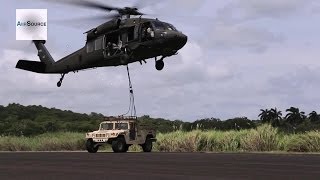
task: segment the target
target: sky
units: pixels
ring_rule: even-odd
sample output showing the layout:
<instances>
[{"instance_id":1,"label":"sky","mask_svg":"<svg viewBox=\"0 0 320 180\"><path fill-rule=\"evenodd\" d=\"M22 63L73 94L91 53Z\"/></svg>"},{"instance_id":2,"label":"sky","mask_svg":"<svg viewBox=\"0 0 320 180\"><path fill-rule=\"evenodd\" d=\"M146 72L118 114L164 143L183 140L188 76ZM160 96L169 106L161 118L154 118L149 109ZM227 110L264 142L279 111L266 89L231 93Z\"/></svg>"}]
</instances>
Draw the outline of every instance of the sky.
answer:
<instances>
[{"instance_id":1,"label":"sky","mask_svg":"<svg viewBox=\"0 0 320 180\"><path fill-rule=\"evenodd\" d=\"M171 24L188 36L188 42L184 48L180 50L178 55L165 59L165 69L159 72L155 68L153 59L147 60L147 64L141 65L137 63L129 65L134 90L137 112L138 116L147 115L175 120L192 121L199 119L212 117L225 119L244 116L253 119L257 119L261 109L276 107L283 111L292 106L297 107L308 113L314 110L320 112L319 106L320 94L320 35L320 25L318 21L320 17L320 2L313 0L191 0L172 0L156 1L138 1L146 6L140 11L148 13L148 17L158 18ZM55 86L61 75L45 75L14 69L18 59L38 60L36 48L29 41L15 41L15 17L16 9L43 8L48 9L48 39L46 45L54 59L57 60L84 46L86 37L82 33L104 22L87 22L61 23L60 20L100 15L104 12L52 3L38 0L2 0L0 23L0 36L1 40L0 49L0 105L6 105L10 103L19 103L25 105L40 105L84 113L97 112L106 115L119 115L124 113L128 110L129 102L128 81L125 66L115 67L107 67L67 74L60 89ZM119 7L134 5L137 1L99 0L104 3Z\"/></svg>"}]
</instances>

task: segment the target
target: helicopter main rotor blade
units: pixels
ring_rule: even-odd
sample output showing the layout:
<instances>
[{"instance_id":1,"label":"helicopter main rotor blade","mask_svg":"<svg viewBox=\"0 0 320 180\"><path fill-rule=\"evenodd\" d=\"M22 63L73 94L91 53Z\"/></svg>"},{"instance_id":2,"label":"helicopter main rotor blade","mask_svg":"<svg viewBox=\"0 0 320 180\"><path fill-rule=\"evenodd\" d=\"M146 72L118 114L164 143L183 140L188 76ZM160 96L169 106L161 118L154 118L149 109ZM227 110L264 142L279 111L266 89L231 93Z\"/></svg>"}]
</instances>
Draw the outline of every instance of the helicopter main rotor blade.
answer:
<instances>
[{"instance_id":1,"label":"helicopter main rotor blade","mask_svg":"<svg viewBox=\"0 0 320 180\"><path fill-rule=\"evenodd\" d=\"M121 17L117 14L113 14L111 15L100 15L88 17L85 17L70 19L55 20L51 20L51 22L72 22L89 21L107 21L111 19L117 18Z\"/></svg>"},{"instance_id":2,"label":"helicopter main rotor blade","mask_svg":"<svg viewBox=\"0 0 320 180\"><path fill-rule=\"evenodd\" d=\"M67 4L81 7L97 9L106 11L110 11L114 10L118 11L120 8L109 6L98 2L85 0L42 0L44 1L52 3L56 3Z\"/></svg>"},{"instance_id":3,"label":"helicopter main rotor blade","mask_svg":"<svg viewBox=\"0 0 320 180\"><path fill-rule=\"evenodd\" d=\"M102 4L97 2L91 1L81 0L77 0L79 1L73 1L71 2L70 0L70 4L72 4L76 5L90 8L99 9L107 11L118 10L119 8L114 7Z\"/></svg>"},{"instance_id":4,"label":"helicopter main rotor blade","mask_svg":"<svg viewBox=\"0 0 320 180\"><path fill-rule=\"evenodd\" d=\"M153 5L157 3L159 3L159 1L155 2L151 2L150 0L146 1L147 0L138 0L132 7L139 9L143 9L144 8L152 5L153 3Z\"/></svg>"},{"instance_id":5,"label":"helicopter main rotor blade","mask_svg":"<svg viewBox=\"0 0 320 180\"><path fill-rule=\"evenodd\" d=\"M69 19L61 19L51 20L50 22L54 24L66 26L76 28L82 28L85 26L89 26L95 25L93 26L98 25L113 19L116 18L120 17L119 16L118 14L114 14L110 15L100 15L89 17L85 17Z\"/></svg>"},{"instance_id":6,"label":"helicopter main rotor blade","mask_svg":"<svg viewBox=\"0 0 320 180\"><path fill-rule=\"evenodd\" d=\"M72 0L54 0L56 1L50 0L46 0L44 1L55 3L61 3L66 4L83 7L87 8L91 8L96 9L107 11L116 11L121 15L144 15L144 13L139 12L137 8L128 7L120 8L107 5L98 2L86 0L76 0L78 1Z\"/></svg>"}]
</instances>

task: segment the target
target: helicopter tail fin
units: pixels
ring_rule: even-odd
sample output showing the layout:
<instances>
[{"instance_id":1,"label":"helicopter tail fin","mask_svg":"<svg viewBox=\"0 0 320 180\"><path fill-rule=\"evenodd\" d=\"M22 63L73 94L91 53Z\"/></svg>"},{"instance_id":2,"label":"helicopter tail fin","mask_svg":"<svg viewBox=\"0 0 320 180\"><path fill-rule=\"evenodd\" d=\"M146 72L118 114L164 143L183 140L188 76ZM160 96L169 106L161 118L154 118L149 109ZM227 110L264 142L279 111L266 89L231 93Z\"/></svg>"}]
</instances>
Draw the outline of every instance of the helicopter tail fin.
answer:
<instances>
[{"instance_id":1,"label":"helicopter tail fin","mask_svg":"<svg viewBox=\"0 0 320 180\"><path fill-rule=\"evenodd\" d=\"M38 55L41 62L43 62L46 66L50 66L51 65L55 62L52 57L48 50L47 49L44 44L45 44L46 41L42 40L34 40L33 42L35 45L38 51Z\"/></svg>"},{"instance_id":2,"label":"helicopter tail fin","mask_svg":"<svg viewBox=\"0 0 320 180\"><path fill-rule=\"evenodd\" d=\"M16 66L16 68L28 71L39 73L45 73L46 66L45 63L37 61L21 60L19 60Z\"/></svg>"}]
</instances>

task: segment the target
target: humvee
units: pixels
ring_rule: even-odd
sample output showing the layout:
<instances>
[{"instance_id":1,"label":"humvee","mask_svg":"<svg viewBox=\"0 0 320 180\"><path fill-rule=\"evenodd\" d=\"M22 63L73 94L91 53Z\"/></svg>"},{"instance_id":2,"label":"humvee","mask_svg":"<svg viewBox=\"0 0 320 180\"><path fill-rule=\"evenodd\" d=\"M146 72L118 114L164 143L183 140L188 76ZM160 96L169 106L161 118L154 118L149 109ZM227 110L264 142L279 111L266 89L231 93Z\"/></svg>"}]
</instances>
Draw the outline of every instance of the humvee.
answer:
<instances>
[{"instance_id":1,"label":"humvee","mask_svg":"<svg viewBox=\"0 0 320 180\"><path fill-rule=\"evenodd\" d=\"M99 130L87 133L86 134L86 148L89 153L95 153L98 151L99 147L106 144L111 144L113 152L119 153L126 152L131 145L140 145L144 152L151 152L152 150L153 144L156 140L156 134L155 130L147 126L137 123L137 117L133 116L121 116L115 117L105 117L103 122L100 123Z\"/></svg>"}]
</instances>

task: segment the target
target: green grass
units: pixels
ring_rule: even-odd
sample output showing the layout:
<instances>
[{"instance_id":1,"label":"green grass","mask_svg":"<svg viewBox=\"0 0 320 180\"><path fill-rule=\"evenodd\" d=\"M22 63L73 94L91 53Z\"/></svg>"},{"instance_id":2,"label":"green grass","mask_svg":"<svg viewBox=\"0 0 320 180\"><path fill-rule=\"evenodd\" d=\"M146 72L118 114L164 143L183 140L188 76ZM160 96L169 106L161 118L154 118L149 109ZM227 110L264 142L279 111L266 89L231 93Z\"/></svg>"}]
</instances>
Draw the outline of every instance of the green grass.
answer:
<instances>
[{"instance_id":1,"label":"green grass","mask_svg":"<svg viewBox=\"0 0 320 180\"><path fill-rule=\"evenodd\" d=\"M85 143L84 135L79 133L46 133L48 134L44 134L34 137L0 137L0 150L3 151L66 151L85 150L84 142Z\"/></svg>"},{"instance_id":2,"label":"green grass","mask_svg":"<svg viewBox=\"0 0 320 180\"><path fill-rule=\"evenodd\" d=\"M301 134L292 134L290 135L284 134L269 125L262 125L256 129L236 131L199 131L185 132L179 131L163 134L157 134L157 141L154 145L154 151L167 152L249 152L320 152L320 131L312 131ZM80 151L85 150L85 139L83 133L74 133L68 132L66 133L50 133L44 134L34 137L0 137L0 151ZM141 146L132 146L128 151L141 151ZM111 147L108 145L99 150L107 151L111 151Z\"/></svg>"}]
</instances>

